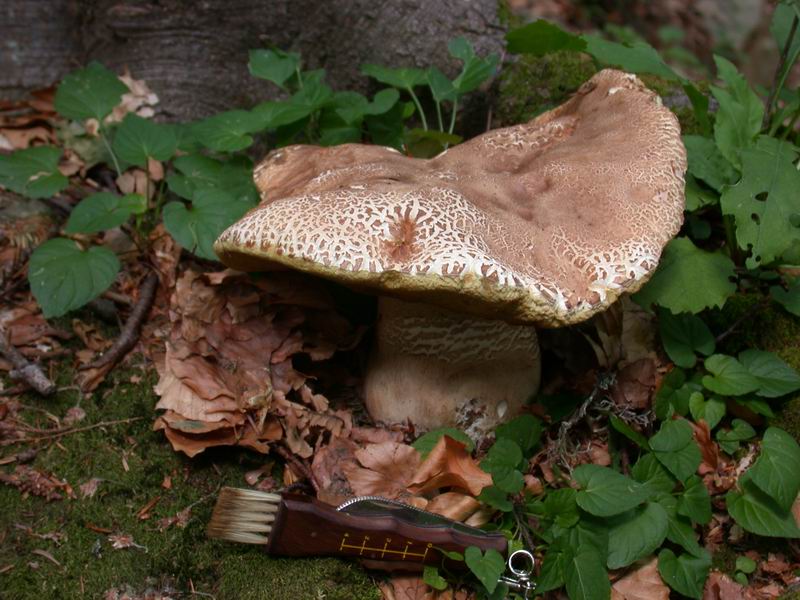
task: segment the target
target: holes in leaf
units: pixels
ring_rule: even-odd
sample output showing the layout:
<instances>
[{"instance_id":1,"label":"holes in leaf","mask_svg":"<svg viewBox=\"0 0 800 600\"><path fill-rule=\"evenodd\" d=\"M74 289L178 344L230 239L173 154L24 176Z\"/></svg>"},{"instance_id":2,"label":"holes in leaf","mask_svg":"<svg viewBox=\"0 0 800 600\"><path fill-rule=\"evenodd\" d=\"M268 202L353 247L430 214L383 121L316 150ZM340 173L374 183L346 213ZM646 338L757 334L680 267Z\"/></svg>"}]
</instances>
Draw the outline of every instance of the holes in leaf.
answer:
<instances>
[{"instance_id":1,"label":"holes in leaf","mask_svg":"<svg viewBox=\"0 0 800 600\"><path fill-rule=\"evenodd\" d=\"M762 202L766 202L769 194L765 191L764 191L755 195L755 199Z\"/></svg>"},{"instance_id":2,"label":"holes in leaf","mask_svg":"<svg viewBox=\"0 0 800 600\"><path fill-rule=\"evenodd\" d=\"M760 224L760 216L756 213L752 213L751 216L751 220L755 222L756 224Z\"/></svg>"},{"instance_id":3,"label":"holes in leaf","mask_svg":"<svg viewBox=\"0 0 800 600\"><path fill-rule=\"evenodd\" d=\"M792 226L796 227L800 227L800 213L794 213L789 216L789 221Z\"/></svg>"}]
</instances>

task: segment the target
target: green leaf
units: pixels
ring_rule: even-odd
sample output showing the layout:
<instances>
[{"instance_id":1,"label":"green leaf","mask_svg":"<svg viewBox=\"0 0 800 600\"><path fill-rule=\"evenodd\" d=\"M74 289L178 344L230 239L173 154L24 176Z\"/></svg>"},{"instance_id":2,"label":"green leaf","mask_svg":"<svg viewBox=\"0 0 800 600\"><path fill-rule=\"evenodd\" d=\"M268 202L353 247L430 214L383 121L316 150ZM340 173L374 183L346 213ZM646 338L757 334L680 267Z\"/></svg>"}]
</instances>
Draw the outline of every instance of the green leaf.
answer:
<instances>
[{"instance_id":1,"label":"green leaf","mask_svg":"<svg viewBox=\"0 0 800 600\"><path fill-rule=\"evenodd\" d=\"M697 313L706 308L715 307L722 307L728 297L736 291L736 285L731 281L735 275L733 262L726 256L719 252L706 252L696 247L688 238L680 237L669 242L664 251L659 265L653 277L634 298L639 304L646 307L655 304L668 308L673 313ZM704 282L701 287L697 282Z\"/></svg>"},{"instance_id":2,"label":"green leaf","mask_svg":"<svg viewBox=\"0 0 800 600\"><path fill-rule=\"evenodd\" d=\"M40 146L22 150L18 150L8 155L0 155L0 186L22 195L32 198L48 198L66 188L69 180L58 170L58 165L61 155L61 151L55 147L47 146Z\"/></svg>"},{"instance_id":3,"label":"green leaf","mask_svg":"<svg viewBox=\"0 0 800 600\"><path fill-rule=\"evenodd\" d=\"M739 442L749 439L755 436L756 432L748 423L740 419L733 419L731 430L721 430L716 433L716 438L723 450L729 454L733 454L739 447Z\"/></svg>"},{"instance_id":4,"label":"green leaf","mask_svg":"<svg viewBox=\"0 0 800 600\"><path fill-rule=\"evenodd\" d=\"M543 429L541 421L533 415L527 414L523 414L506 423L499 425L495 431L496 439L508 439L516 443L526 456L539 442Z\"/></svg>"},{"instance_id":5,"label":"green leaf","mask_svg":"<svg viewBox=\"0 0 800 600\"><path fill-rule=\"evenodd\" d=\"M73 72L66 76L58 87L55 97L54 104L55 109L59 114L68 119L79 120L94 118L101 122L113 109L121 101L122 95L128 92L129 88L112 72L99 63L93 62L86 67Z\"/></svg>"},{"instance_id":6,"label":"green leaf","mask_svg":"<svg viewBox=\"0 0 800 600\"><path fill-rule=\"evenodd\" d=\"M524 481L521 473L517 470L521 463L523 458L522 452L517 444L509 439L502 438L497 440L490 449L486 457L481 463L481 468L492 475L494 485L501 490L508 493L518 493L524 486Z\"/></svg>"},{"instance_id":7,"label":"green leaf","mask_svg":"<svg viewBox=\"0 0 800 600\"><path fill-rule=\"evenodd\" d=\"M760 386L759 381L736 358L716 353L705 360L704 367L713 375L705 375L702 380L703 386L712 391L724 396L739 396L758 390Z\"/></svg>"},{"instance_id":8,"label":"green leaf","mask_svg":"<svg viewBox=\"0 0 800 600\"><path fill-rule=\"evenodd\" d=\"M498 56L493 54L483 58L476 56L470 43L464 37L458 37L451 40L448 44L448 49L451 55L464 62L461 73L451 82L458 95L462 95L474 90L482 83L492 76L499 60Z\"/></svg>"},{"instance_id":9,"label":"green leaf","mask_svg":"<svg viewBox=\"0 0 800 600\"><path fill-rule=\"evenodd\" d=\"M660 494L670 494L675 487L675 479L657 459L652 453L646 453L641 456L631 469L631 476L638 482L649 488L651 497Z\"/></svg>"},{"instance_id":10,"label":"green leaf","mask_svg":"<svg viewBox=\"0 0 800 600\"><path fill-rule=\"evenodd\" d=\"M658 556L658 570L664 581L674 590L688 597L698 599L702 597L703 590L711 565L711 556L705 549L701 558L687 554L681 554L678 558L670 549L663 549Z\"/></svg>"},{"instance_id":11,"label":"green leaf","mask_svg":"<svg viewBox=\"0 0 800 600\"><path fill-rule=\"evenodd\" d=\"M773 353L749 348L738 355L739 361L758 382L759 387L756 393L759 397L776 398L791 393L800 389L800 374Z\"/></svg>"},{"instance_id":12,"label":"green leaf","mask_svg":"<svg viewBox=\"0 0 800 600\"><path fill-rule=\"evenodd\" d=\"M491 486L483 487L477 499L486 504L503 512L509 512L513 510L513 505L509 499L507 493L493 485Z\"/></svg>"},{"instance_id":13,"label":"green leaf","mask_svg":"<svg viewBox=\"0 0 800 600\"><path fill-rule=\"evenodd\" d=\"M683 141L687 151L688 167L689 172L697 178L703 181L719 192L727 185L735 183L738 177L735 169L720 152L714 140L706 137L695 135L683 135Z\"/></svg>"},{"instance_id":14,"label":"green leaf","mask_svg":"<svg viewBox=\"0 0 800 600\"><path fill-rule=\"evenodd\" d=\"M655 410L658 420L666 420L676 413L684 417L689 411L689 402L692 394L703 388L693 381L687 382L684 371L676 367L665 376L655 398Z\"/></svg>"},{"instance_id":15,"label":"green leaf","mask_svg":"<svg viewBox=\"0 0 800 600\"><path fill-rule=\"evenodd\" d=\"M184 248L204 258L217 260L212 247L214 242L223 230L240 218L253 205L249 201L235 198L229 194L220 190L204 189L195 193L190 208L182 202L170 202L163 208L163 218L166 229Z\"/></svg>"},{"instance_id":16,"label":"green leaf","mask_svg":"<svg viewBox=\"0 0 800 600\"><path fill-rule=\"evenodd\" d=\"M740 478L741 491L731 490L726 496L726 503L728 511L738 525L747 531L763 536L772 537L800 538L800 531L791 510L784 510L769 496L762 491L745 477Z\"/></svg>"},{"instance_id":17,"label":"green leaf","mask_svg":"<svg viewBox=\"0 0 800 600\"><path fill-rule=\"evenodd\" d=\"M642 558L649 555L661 545L666 537L668 529L668 515L658 503L651 502L612 518L609 523L609 538L608 542L609 550L607 565L610 570L625 567Z\"/></svg>"},{"instance_id":18,"label":"green leaf","mask_svg":"<svg viewBox=\"0 0 800 600\"><path fill-rule=\"evenodd\" d=\"M457 99L458 95L457 91L448 77L436 67L430 67L427 73L427 82L435 101L440 102L446 101L453 102Z\"/></svg>"},{"instance_id":19,"label":"green leaf","mask_svg":"<svg viewBox=\"0 0 800 600\"><path fill-rule=\"evenodd\" d=\"M292 52L287 53L276 49L259 49L250 51L249 56L248 69L253 76L273 82L281 88L286 89L286 83L298 72L300 65L300 54Z\"/></svg>"},{"instance_id":20,"label":"green leaf","mask_svg":"<svg viewBox=\"0 0 800 600\"><path fill-rule=\"evenodd\" d=\"M474 449L474 442L464 432L454 428L448 427L444 427L427 432L412 443L412 446L420 453L422 460L426 457L439 441L441 437L445 435L465 445L467 453L471 453Z\"/></svg>"},{"instance_id":21,"label":"green leaf","mask_svg":"<svg viewBox=\"0 0 800 600\"><path fill-rule=\"evenodd\" d=\"M142 118L132 113L128 113L114 134L113 149L119 159L142 168L147 168L148 157L160 161L167 161L176 153L177 139L174 129L169 126L156 123L149 119Z\"/></svg>"},{"instance_id":22,"label":"green leaf","mask_svg":"<svg viewBox=\"0 0 800 600\"><path fill-rule=\"evenodd\" d=\"M604 564L597 553L591 549L578 549L576 553L567 560L564 566L564 576L567 592L571 600L607 600L610 596L610 585Z\"/></svg>"},{"instance_id":23,"label":"green leaf","mask_svg":"<svg viewBox=\"0 0 800 600\"><path fill-rule=\"evenodd\" d=\"M590 514L606 517L622 513L640 504L650 496L650 490L646 487L627 477L609 468L596 465L581 465L574 470L573 477L582 488L578 493L576 499L579 506Z\"/></svg>"},{"instance_id":24,"label":"green leaf","mask_svg":"<svg viewBox=\"0 0 800 600\"><path fill-rule=\"evenodd\" d=\"M610 418L610 423L614 429L642 448L647 449L648 447L647 439L640 433L634 429L617 416L612 414Z\"/></svg>"},{"instance_id":25,"label":"green leaf","mask_svg":"<svg viewBox=\"0 0 800 600\"><path fill-rule=\"evenodd\" d=\"M682 515L690 518L694 523L705 524L709 522L712 516L711 509L711 503L707 488L701 479L697 476L693 476L686 481L684 492L678 499L677 512Z\"/></svg>"},{"instance_id":26,"label":"green leaf","mask_svg":"<svg viewBox=\"0 0 800 600\"><path fill-rule=\"evenodd\" d=\"M651 46L644 42L636 42L626 45L606 40L597 35L585 34L581 38L586 42L586 51L593 56L600 62L607 65L618 67L625 71L633 73L649 73L673 81L681 81L678 76L663 60L657 51Z\"/></svg>"},{"instance_id":27,"label":"green leaf","mask_svg":"<svg viewBox=\"0 0 800 600\"><path fill-rule=\"evenodd\" d=\"M672 315L669 311L663 310L659 312L659 328L664 349L676 365L686 368L692 368L696 363L696 353L707 355L713 354L715 347L715 338L709 329L701 319L693 315L685 314Z\"/></svg>"},{"instance_id":28,"label":"green leaf","mask_svg":"<svg viewBox=\"0 0 800 600\"><path fill-rule=\"evenodd\" d=\"M446 580L439 574L437 567L429 565L425 565L423 571L423 581L432 588L441 591L446 589L448 585Z\"/></svg>"},{"instance_id":29,"label":"green leaf","mask_svg":"<svg viewBox=\"0 0 800 600\"><path fill-rule=\"evenodd\" d=\"M131 194L121 197L108 192L100 192L85 198L75 207L71 213L64 230L67 233L94 233L116 227L126 222L131 214L142 214L147 210L146 198L138 194Z\"/></svg>"},{"instance_id":30,"label":"green leaf","mask_svg":"<svg viewBox=\"0 0 800 600\"><path fill-rule=\"evenodd\" d=\"M667 538L670 542L677 544L694 556L698 557L702 557L705 550L700 547L697 540L697 536L693 528L691 522L686 518L675 514L669 516L669 522Z\"/></svg>"},{"instance_id":31,"label":"green leaf","mask_svg":"<svg viewBox=\"0 0 800 600\"><path fill-rule=\"evenodd\" d=\"M274 129L300 121L308 117L311 113L309 107L295 104L290 101L267 101L258 105L252 110L252 114L260 120L261 125L260 129Z\"/></svg>"},{"instance_id":32,"label":"green leaf","mask_svg":"<svg viewBox=\"0 0 800 600\"><path fill-rule=\"evenodd\" d=\"M789 285L787 289L777 286L770 287L770 294L774 300L784 306L787 311L797 316L800 316L800 278Z\"/></svg>"},{"instance_id":33,"label":"green leaf","mask_svg":"<svg viewBox=\"0 0 800 600\"><path fill-rule=\"evenodd\" d=\"M569 548L591 549L596 553L601 563L605 564L608 556L609 544L609 533L607 519L598 519L589 515L582 514L580 521L575 526L568 529L562 537Z\"/></svg>"},{"instance_id":34,"label":"green leaf","mask_svg":"<svg viewBox=\"0 0 800 600\"><path fill-rule=\"evenodd\" d=\"M800 174L793 164L797 157L796 148L787 142L768 136L760 136L754 146L742 150L741 154L743 174L741 180L737 185L726 188L721 198L722 213L735 216L737 242L742 249L751 251L745 265L751 269L768 264L781 256L794 243L800 240L800 206L797 201L797 191L800 187Z\"/></svg>"},{"instance_id":35,"label":"green leaf","mask_svg":"<svg viewBox=\"0 0 800 600\"><path fill-rule=\"evenodd\" d=\"M385 113L391 109L399 99L399 94L397 90L393 88L387 88L375 94L372 102L369 102L363 95L353 92L337 92L334 98L334 104L336 113L348 124L353 124L360 123L364 116L369 115L380 115Z\"/></svg>"},{"instance_id":36,"label":"green leaf","mask_svg":"<svg viewBox=\"0 0 800 600\"><path fill-rule=\"evenodd\" d=\"M361 72L366 75L373 78L382 83L401 89L411 89L414 87L425 84L427 79L427 71L422 69L412 68L399 68L393 69L373 64L366 64L361 67Z\"/></svg>"},{"instance_id":37,"label":"green leaf","mask_svg":"<svg viewBox=\"0 0 800 600\"><path fill-rule=\"evenodd\" d=\"M255 204L259 197L252 178L252 164L246 160L230 160L224 163L199 154L191 154L177 158L172 163L178 173L168 176L167 180L170 190L185 199L192 200L199 190L212 189L226 192L234 197L238 201L245 201L251 204Z\"/></svg>"},{"instance_id":38,"label":"green leaf","mask_svg":"<svg viewBox=\"0 0 800 600\"><path fill-rule=\"evenodd\" d=\"M736 570L746 574L750 574L754 572L757 567L757 563L752 559L746 556L740 556L736 558L735 568Z\"/></svg>"},{"instance_id":39,"label":"green leaf","mask_svg":"<svg viewBox=\"0 0 800 600\"><path fill-rule=\"evenodd\" d=\"M688 422L683 419L664 421L659 431L648 441L656 458L680 481L684 481L697 470L702 458L699 447L694 441L692 429Z\"/></svg>"},{"instance_id":40,"label":"green leaf","mask_svg":"<svg viewBox=\"0 0 800 600\"><path fill-rule=\"evenodd\" d=\"M689 405L692 416L696 422L702 420L707 423L710 429L714 428L726 414L726 405L724 401L713 395L707 402L701 393L695 392L690 396Z\"/></svg>"},{"instance_id":41,"label":"green leaf","mask_svg":"<svg viewBox=\"0 0 800 600\"><path fill-rule=\"evenodd\" d=\"M540 19L519 28L512 30L506 34L507 50L512 53L522 53L540 56L550 53L563 50L568 51L583 51L586 47L586 43L581 37L567 32L547 21Z\"/></svg>"},{"instance_id":42,"label":"green leaf","mask_svg":"<svg viewBox=\"0 0 800 600\"><path fill-rule=\"evenodd\" d=\"M297 106L303 107L307 110L309 114L321 109L330 103L334 98L334 92L324 81L325 70L320 70L309 72L303 74L303 87L291 97L290 102Z\"/></svg>"},{"instance_id":43,"label":"green leaf","mask_svg":"<svg viewBox=\"0 0 800 600\"><path fill-rule=\"evenodd\" d=\"M558 526L566 529L574 526L581 519L576 500L576 490L569 488L561 488L549 492L545 497L544 502L544 508L546 516L553 520Z\"/></svg>"},{"instance_id":44,"label":"green leaf","mask_svg":"<svg viewBox=\"0 0 800 600\"><path fill-rule=\"evenodd\" d=\"M30 258L28 273L30 287L46 318L61 316L86 304L110 287L119 271L120 265L116 255L107 248L95 246L83 251L74 241L63 238L56 238L45 242L36 248Z\"/></svg>"},{"instance_id":45,"label":"green leaf","mask_svg":"<svg viewBox=\"0 0 800 600\"><path fill-rule=\"evenodd\" d=\"M235 110L217 114L194 124L192 130L198 141L211 150L222 152L232 152L244 149L250 146L254 140L250 134L260 131L263 127L263 117L256 113L240 110Z\"/></svg>"},{"instance_id":46,"label":"green leaf","mask_svg":"<svg viewBox=\"0 0 800 600\"><path fill-rule=\"evenodd\" d=\"M487 549L485 553L481 553L480 549L474 546L469 546L465 552L465 561L469 569L480 581L489 593L492 593L497 586L499 578L505 570L505 561L500 553L492 549Z\"/></svg>"},{"instance_id":47,"label":"green leaf","mask_svg":"<svg viewBox=\"0 0 800 600\"><path fill-rule=\"evenodd\" d=\"M556 543L548 548L543 560L541 572L537 578L536 593L541 594L562 587L565 582L565 570L567 562L572 555L571 549L564 549L560 543Z\"/></svg>"},{"instance_id":48,"label":"green leaf","mask_svg":"<svg viewBox=\"0 0 800 600\"><path fill-rule=\"evenodd\" d=\"M710 191L700 186L695 178L691 174L687 173L685 190L686 204L685 210L691 213L705 207L719 204L719 197L716 192ZM688 220L689 230L690 236L694 239L709 239L711 231L708 222L697 217L693 220ZM700 233L699 227L702 227L702 236ZM688 215L691 217L695 215Z\"/></svg>"},{"instance_id":49,"label":"green leaf","mask_svg":"<svg viewBox=\"0 0 800 600\"><path fill-rule=\"evenodd\" d=\"M766 417L770 419L774 417L775 415L769 403L765 400L752 396L747 396L743 397L739 397L731 399L737 404L755 413Z\"/></svg>"},{"instance_id":50,"label":"green leaf","mask_svg":"<svg viewBox=\"0 0 800 600\"><path fill-rule=\"evenodd\" d=\"M764 111L762 101L736 69L732 63L719 56L714 56L719 76L727 85L725 89L711 85L711 92L720 104L716 116L714 134L720 153L736 168L742 168L741 151L753 143L761 128Z\"/></svg>"},{"instance_id":51,"label":"green leaf","mask_svg":"<svg viewBox=\"0 0 800 600\"><path fill-rule=\"evenodd\" d=\"M800 490L800 447L794 438L786 432L776 427L770 427L764 432L760 455L749 471L750 480L773 499L782 510L789 511Z\"/></svg>"}]
</instances>

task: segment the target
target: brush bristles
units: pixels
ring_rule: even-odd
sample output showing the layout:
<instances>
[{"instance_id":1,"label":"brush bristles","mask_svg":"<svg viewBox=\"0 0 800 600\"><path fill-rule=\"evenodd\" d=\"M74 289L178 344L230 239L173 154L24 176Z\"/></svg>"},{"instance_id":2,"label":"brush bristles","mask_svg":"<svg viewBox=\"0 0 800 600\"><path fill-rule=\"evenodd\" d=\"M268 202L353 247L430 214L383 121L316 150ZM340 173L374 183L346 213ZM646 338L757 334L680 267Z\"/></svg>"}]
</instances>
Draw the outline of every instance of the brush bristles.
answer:
<instances>
[{"instance_id":1,"label":"brush bristles","mask_svg":"<svg viewBox=\"0 0 800 600\"><path fill-rule=\"evenodd\" d=\"M281 495L245 489L225 487L221 490L209 524L207 530L209 537L242 543L257 544L263 545L268 543L271 529L280 505Z\"/></svg>"}]
</instances>

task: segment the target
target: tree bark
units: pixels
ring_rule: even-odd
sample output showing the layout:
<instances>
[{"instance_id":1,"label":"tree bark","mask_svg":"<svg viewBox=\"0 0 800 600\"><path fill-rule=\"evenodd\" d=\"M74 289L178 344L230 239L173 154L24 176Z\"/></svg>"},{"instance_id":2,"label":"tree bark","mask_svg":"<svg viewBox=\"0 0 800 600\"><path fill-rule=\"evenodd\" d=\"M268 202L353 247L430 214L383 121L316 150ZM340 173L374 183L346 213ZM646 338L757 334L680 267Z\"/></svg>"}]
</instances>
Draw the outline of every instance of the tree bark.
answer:
<instances>
[{"instance_id":1,"label":"tree bark","mask_svg":"<svg viewBox=\"0 0 800 600\"><path fill-rule=\"evenodd\" d=\"M503 30L497 17L497 0L273 0L267 2L252 0L4 0L0 3L0 39L5 51L0 54L0 97L7 97L50 84L87 60L98 60L118 72L127 66L134 78L143 79L160 96L162 116L171 120L189 120L237 107L250 107L260 101L277 96L279 91L273 84L254 78L247 72L248 50L272 46L302 53L305 68L326 68L328 83L336 89L369 90L375 87L358 69L366 61L393 67L406 66L424 67L434 64L453 75L457 64L448 56L446 43L460 34L471 40L479 53L501 51Z\"/></svg>"}]
</instances>

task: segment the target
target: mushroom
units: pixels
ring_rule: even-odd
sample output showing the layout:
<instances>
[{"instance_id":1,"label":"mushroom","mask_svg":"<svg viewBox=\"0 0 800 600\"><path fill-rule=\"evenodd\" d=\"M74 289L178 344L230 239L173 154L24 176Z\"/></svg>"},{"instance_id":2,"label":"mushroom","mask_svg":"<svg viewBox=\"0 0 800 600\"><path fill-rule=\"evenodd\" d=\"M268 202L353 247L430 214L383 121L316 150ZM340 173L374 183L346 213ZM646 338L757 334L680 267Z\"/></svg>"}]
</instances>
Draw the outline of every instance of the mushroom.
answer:
<instances>
[{"instance_id":1,"label":"mushroom","mask_svg":"<svg viewBox=\"0 0 800 600\"><path fill-rule=\"evenodd\" d=\"M263 270L280 266L307 272L380 296L376 343L365 376L365 401L371 417L385 422L412 421L420 430L456 425L477 437L517 413L539 386L540 364L535 328L563 326L580 322L605 309L622 294L637 291L655 270L663 247L681 228L686 160L677 119L634 75L604 69L583 85L569 101L525 124L490 131L428 160L407 157L390 148L353 144L327 148L298 145L275 150L254 170L263 201L219 237L214 248L224 264L240 270Z\"/></svg>"}]
</instances>

